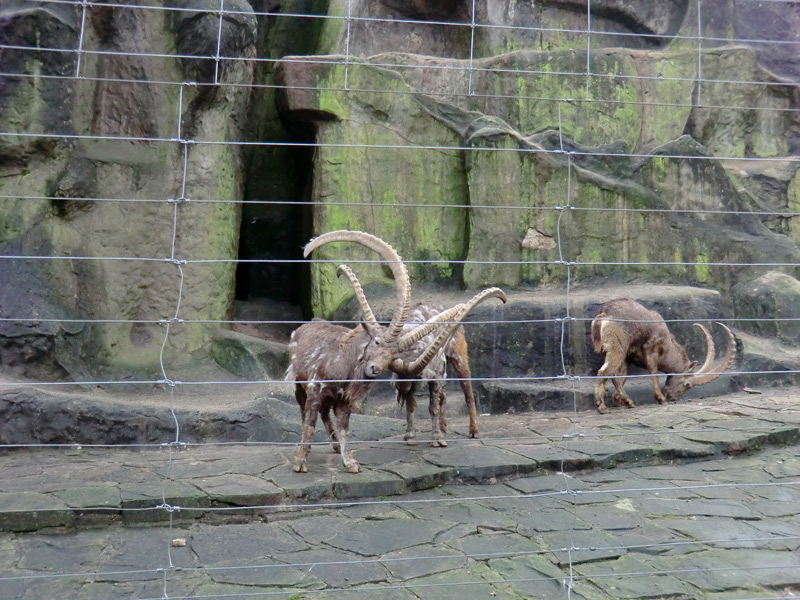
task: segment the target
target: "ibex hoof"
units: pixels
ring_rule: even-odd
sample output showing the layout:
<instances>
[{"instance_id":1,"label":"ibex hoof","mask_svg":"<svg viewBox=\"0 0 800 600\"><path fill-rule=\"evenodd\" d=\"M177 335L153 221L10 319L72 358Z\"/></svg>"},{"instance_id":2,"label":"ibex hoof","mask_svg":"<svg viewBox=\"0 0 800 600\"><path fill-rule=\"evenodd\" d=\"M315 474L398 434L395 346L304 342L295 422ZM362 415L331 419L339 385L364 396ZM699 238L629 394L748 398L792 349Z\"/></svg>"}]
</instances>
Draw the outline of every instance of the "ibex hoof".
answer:
<instances>
[{"instance_id":1,"label":"ibex hoof","mask_svg":"<svg viewBox=\"0 0 800 600\"><path fill-rule=\"evenodd\" d=\"M357 473L361 472L361 469L360 464L354 461L353 463L347 466L347 468L348 472L353 473Z\"/></svg>"},{"instance_id":2,"label":"ibex hoof","mask_svg":"<svg viewBox=\"0 0 800 600\"><path fill-rule=\"evenodd\" d=\"M404 441L405 441L407 445L415 445L417 444L416 435L414 432L407 432L404 436Z\"/></svg>"},{"instance_id":3,"label":"ibex hoof","mask_svg":"<svg viewBox=\"0 0 800 600\"><path fill-rule=\"evenodd\" d=\"M293 469L295 472L302 473L307 473L307 466L304 460L303 462L296 463L293 465Z\"/></svg>"},{"instance_id":4,"label":"ibex hoof","mask_svg":"<svg viewBox=\"0 0 800 600\"><path fill-rule=\"evenodd\" d=\"M471 428L469 432L469 437L474 439L478 437L478 432L477 428L473 429Z\"/></svg>"},{"instance_id":5,"label":"ibex hoof","mask_svg":"<svg viewBox=\"0 0 800 600\"><path fill-rule=\"evenodd\" d=\"M339 444L337 443L335 443L331 445L331 447L333 452L338 454L341 453L341 449Z\"/></svg>"},{"instance_id":6,"label":"ibex hoof","mask_svg":"<svg viewBox=\"0 0 800 600\"><path fill-rule=\"evenodd\" d=\"M435 440L431 443L433 447L447 447L447 442L443 440Z\"/></svg>"},{"instance_id":7,"label":"ibex hoof","mask_svg":"<svg viewBox=\"0 0 800 600\"><path fill-rule=\"evenodd\" d=\"M604 414L607 412L607 408L605 404L603 403L604 404L597 405L597 410L599 414Z\"/></svg>"}]
</instances>

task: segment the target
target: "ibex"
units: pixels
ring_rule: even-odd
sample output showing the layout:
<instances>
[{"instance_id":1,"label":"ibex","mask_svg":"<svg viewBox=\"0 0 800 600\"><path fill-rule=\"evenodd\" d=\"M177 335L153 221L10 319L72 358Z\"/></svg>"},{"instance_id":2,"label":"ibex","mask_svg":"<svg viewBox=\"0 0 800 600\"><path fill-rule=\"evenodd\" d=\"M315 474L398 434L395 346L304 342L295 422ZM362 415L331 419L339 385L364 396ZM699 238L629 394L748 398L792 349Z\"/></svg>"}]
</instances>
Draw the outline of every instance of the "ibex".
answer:
<instances>
[{"instance_id":1,"label":"ibex","mask_svg":"<svg viewBox=\"0 0 800 600\"><path fill-rule=\"evenodd\" d=\"M460 321L475 305L490 297L506 298L500 289L492 288L483 291L467 303L457 305L409 332L401 334L408 315L410 300L410 286L407 270L400 257L393 248L375 236L360 231L336 231L321 235L307 244L304 255L325 244L337 241L355 242L375 251L389 264L395 279L397 300L390 323L385 328L376 322L355 275L343 264L338 271L348 273L364 314L364 323L353 329L323 321L313 321L303 325L293 332L289 346L289 365L285 380L295 382L295 396L301 410L302 426L300 446L295 456L294 471L307 472L307 457L319 414L335 450L340 453L344 467L354 473L360 472L360 465L346 448L349 431L349 418L354 406L364 400L380 374L388 367L411 374L422 372L450 337ZM431 344L411 360L399 356L417 341L435 330L440 331ZM330 411L333 410L336 423L331 420Z\"/></svg>"},{"instance_id":2,"label":"ibex","mask_svg":"<svg viewBox=\"0 0 800 600\"><path fill-rule=\"evenodd\" d=\"M392 383L396 390L398 404L405 405L407 426L404 438L409 444L415 444L414 412L416 408L415 392L422 381L427 381L429 390L429 411L432 423L433 446L446 447L446 393L444 387L447 363L451 364L458 375L468 408L470 437L475 438L478 434L477 418L469 365L467 344L463 326L459 324L450 339L422 371L417 374L407 372L401 367L423 353L433 343L433 332L416 341L405 350L399 360L388 367L393 371ZM403 334L410 334L422 324L440 319L444 309L440 304L417 302L410 310L409 321L403 325ZM348 276L353 286L366 320L374 322L375 318L355 275L346 265L339 265L336 274ZM507 298L499 296L504 303Z\"/></svg>"},{"instance_id":3,"label":"ibex","mask_svg":"<svg viewBox=\"0 0 800 600\"><path fill-rule=\"evenodd\" d=\"M598 412L603 413L607 410L604 401L606 380L610 377L615 388L613 399L615 407L625 403L629 408L635 404L623 389L626 380L628 363L647 369L652 376L655 397L658 403L677 401L692 387L716 380L732 364L736 351L735 340L730 330L724 324L718 323L726 331L728 339L726 354L718 366L712 369L715 356L715 350L711 335L701 324L694 323L704 334L707 346L707 354L703 364L696 373L690 373L698 361L690 361L684 348L678 344L659 314L628 298L620 298L609 301L602 305L591 325L591 337L595 352L605 354L605 362L598 371L598 379L595 389L595 401ZM668 374L663 391L659 388L657 372Z\"/></svg>"},{"instance_id":4,"label":"ibex","mask_svg":"<svg viewBox=\"0 0 800 600\"><path fill-rule=\"evenodd\" d=\"M416 408L415 393L422 382L427 382L429 394L429 410L432 426L433 446L447 447L446 436L446 395L444 382L448 363L452 366L460 382L469 413L469 434L472 439L478 436L477 418L468 359L467 344L463 325L459 325L446 345L418 376L409 376L401 372L393 372L392 382L397 392L397 401L401 406L405 405L407 426L404 438L408 444L416 443L416 433L414 425L414 412ZM410 323L405 324L404 331L413 329L416 323L425 322L441 313L444 309L441 305L419 302L412 307L410 313ZM412 355L421 353L430 342L432 333L414 344L406 353Z\"/></svg>"}]
</instances>

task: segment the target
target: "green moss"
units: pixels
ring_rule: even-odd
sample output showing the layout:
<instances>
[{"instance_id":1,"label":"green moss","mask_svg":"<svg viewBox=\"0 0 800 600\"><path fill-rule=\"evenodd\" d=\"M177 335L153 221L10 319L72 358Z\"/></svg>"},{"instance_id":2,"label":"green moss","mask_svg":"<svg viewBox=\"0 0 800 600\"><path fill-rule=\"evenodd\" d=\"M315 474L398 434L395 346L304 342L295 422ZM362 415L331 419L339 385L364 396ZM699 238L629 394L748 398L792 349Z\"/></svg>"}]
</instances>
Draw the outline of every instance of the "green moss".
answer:
<instances>
[{"instance_id":1,"label":"green moss","mask_svg":"<svg viewBox=\"0 0 800 600\"><path fill-rule=\"evenodd\" d=\"M707 283L709 279L709 269L707 265L708 261L708 256L704 253L699 253L696 257L695 272L698 282L703 283Z\"/></svg>"},{"instance_id":2,"label":"green moss","mask_svg":"<svg viewBox=\"0 0 800 600\"><path fill-rule=\"evenodd\" d=\"M321 20L324 22L319 38L319 46L316 53L321 55L328 54L333 54L340 51L340 43L344 36L347 26L346 20L348 3L335 1L328 3L327 11L327 17Z\"/></svg>"}]
</instances>

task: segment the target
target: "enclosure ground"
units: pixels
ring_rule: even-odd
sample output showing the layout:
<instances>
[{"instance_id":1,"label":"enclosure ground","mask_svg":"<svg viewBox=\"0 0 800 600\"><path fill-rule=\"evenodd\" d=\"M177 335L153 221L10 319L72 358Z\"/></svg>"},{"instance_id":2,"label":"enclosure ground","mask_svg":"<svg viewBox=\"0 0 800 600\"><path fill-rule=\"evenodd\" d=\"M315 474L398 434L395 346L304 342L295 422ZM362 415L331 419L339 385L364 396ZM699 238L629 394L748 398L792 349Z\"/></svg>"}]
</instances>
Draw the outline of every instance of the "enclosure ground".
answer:
<instances>
[{"instance_id":1,"label":"enclosure ground","mask_svg":"<svg viewBox=\"0 0 800 600\"><path fill-rule=\"evenodd\" d=\"M378 591L382 598L568 598L601 598L782 598L800 591L800 406L797 389L781 389L762 394L740 394L668 405L613 409L605 416L589 412L481 416L481 439L468 439L466 418L452 418L448 448L432 448L423 417L416 447L403 444L398 420L395 434L353 445L364 472L348 474L327 443L313 447L307 475L292 472L293 444L221 444L169 443L123 448L75 446L5 450L0 457L0 555L0 597L28 599L59 588L69 598L162 597L165 581L170 597L261 593L283 598L366 598ZM352 432L357 439L379 417L353 415Z\"/></svg>"}]
</instances>

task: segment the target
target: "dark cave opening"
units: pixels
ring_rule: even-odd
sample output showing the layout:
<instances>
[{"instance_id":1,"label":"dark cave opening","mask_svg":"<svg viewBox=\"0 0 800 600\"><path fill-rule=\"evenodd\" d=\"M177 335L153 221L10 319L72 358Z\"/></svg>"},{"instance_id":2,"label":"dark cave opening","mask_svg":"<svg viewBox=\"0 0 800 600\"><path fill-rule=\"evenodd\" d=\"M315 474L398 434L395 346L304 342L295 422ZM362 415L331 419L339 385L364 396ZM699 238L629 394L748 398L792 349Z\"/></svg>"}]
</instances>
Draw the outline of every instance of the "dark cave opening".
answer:
<instances>
[{"instance_id":1,"label":"dark cave opening","mask_svg":"<svg viewBox=\"0 0 800 600\"><path fill-rule=\"evenodd\" d=\"M251 157L241 221L235 295L237 318L254 317L269 319L277 318L275 312L297 316L308 312L309 269L303 258L303 247L310 237L311 223L310 187L312 183L313 146L304 143L314 139L309 132L294 132L293 139L300 144L262 149Z\"/></svg>"}]
</instances>

